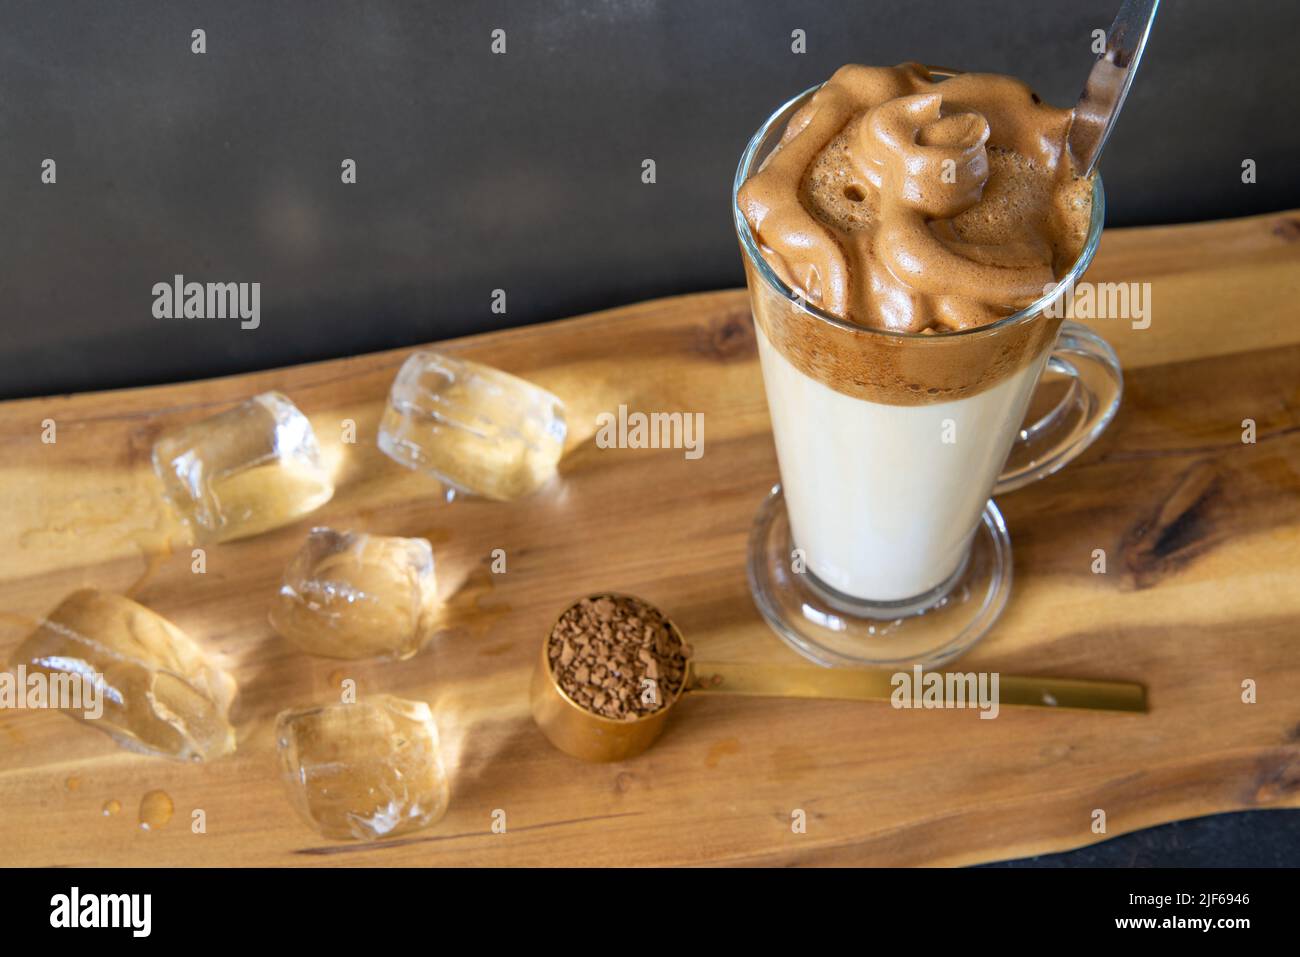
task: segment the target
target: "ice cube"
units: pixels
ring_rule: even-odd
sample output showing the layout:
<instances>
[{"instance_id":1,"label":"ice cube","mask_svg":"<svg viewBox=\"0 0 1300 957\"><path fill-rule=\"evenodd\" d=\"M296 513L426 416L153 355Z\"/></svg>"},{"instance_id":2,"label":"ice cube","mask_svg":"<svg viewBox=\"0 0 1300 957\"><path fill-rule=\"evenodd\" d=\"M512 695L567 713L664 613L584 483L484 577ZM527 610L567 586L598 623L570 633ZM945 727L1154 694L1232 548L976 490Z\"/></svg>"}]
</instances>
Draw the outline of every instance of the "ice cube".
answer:
<instances>
[{"instance_id":1,"label":"ice cube","mask_svg":"<svg viewBox=\"0 0 1300 957\"><path fill-rule=\"evenodd\" d=\"M315 528L286 569L280 591L270 615L272 625L285 638L308 654L349 659L380 657L403 659L416 654L427 642L435 629L438 607L432 547L426 539L379 536Z\"/></svg>"},{"instance_id":2,"label":"ice cube","mask_svg":"<svg viewBox=\"0 0 1300 957\"><path fill-rule=\"evenodd\" d=\"M449 788L440 755L436 726L427 703L378 694L355 702L281 713L277 720L276 735L284 779L292 803L308 822L328 838L368 840L391 837L429 826L441 818L447 809Z\"/></svg>"},{"instance_id":3,"label":"ice cube","mask_svg":"<svg viewBox=\"0 0 1300 957\"><path fill-rule=\"evenodd\" d=\"M88 588L69 595L17 649L11 664L26 666L26 671L89 677L102 673L102 715L95 719L76 709L64 712L112 735L124 748L182 759L210 760L235 750L235 733L228 719L228 710L237 690L233 677L216 665L190 637L162 616L127 598Z\"/></svg>"},{"instance_id":4,"label":"ice cube","mask_svg":"<svg viewBox=\"0 0 1300 957\"><path fill-rule=\"evenodd\" d=\"M482 364L423 350L409 357L395 378L379 430L378 447L397 462L412 469L428 472L451 487L501 501L513 499L533 491L552 475L562 454L566 428L562 402L550 392L512 375Z\"/></svg>"},{"instance_id":5,"label":"ice cube","mask_svg":"<svg viewBox=\"0 0 1300 957\"><path fill-rule=\"evenodd\" d=\"M287 397L277 392L266 392L213 417L168 431L159 438L153 447L153 464L169 500L200 542L222 542L252 536L289 523L329 501L333 494L333 481L325 466L310 422Z\"/></svg>"}]
</instances>

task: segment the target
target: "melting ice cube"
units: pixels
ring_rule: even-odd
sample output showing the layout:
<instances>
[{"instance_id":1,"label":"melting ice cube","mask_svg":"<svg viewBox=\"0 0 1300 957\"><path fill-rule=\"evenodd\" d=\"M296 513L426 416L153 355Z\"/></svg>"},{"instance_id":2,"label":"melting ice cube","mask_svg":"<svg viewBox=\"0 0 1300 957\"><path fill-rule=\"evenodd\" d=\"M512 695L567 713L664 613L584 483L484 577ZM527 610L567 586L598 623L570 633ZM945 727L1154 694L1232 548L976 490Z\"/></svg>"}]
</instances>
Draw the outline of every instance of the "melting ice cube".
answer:
<instances>
[{"instance_id":1,"label":"melting ice cube","mask_svg":"<svg viewBox=\"0 0 1300 957\"><path fill-rule=\"evenodd\" d=\"M417 653L428 641L435 629L438 607L432 547L426 539L379 536L315 528L286 569L280 591L270 615L272 625L286 639L308 654L350 659L378 657L407 658Z\"/></svg>"},{"instance_id":2,"label":"melting ice cube","mask_svg":"<svg viewBox=\"0 0 1300 957\"><path fill-rule=\"evenodd\" d=\"M334 492L332 479L325 467L310 422L286 396L268 391L221 414L168 431L158 439L153 448L153 466L181 519L192 529L198 542L221 542L255 535L291 522L329 501Z\"/></svg>"},{"instance_id":3,"label":"melting ice cube","mask_svg":"<svg viewBox=\"0 0 1300 957\"><path fill-rule=\"evenodd\" d=\"M370 840L395 836L434 824L447 811L449 788L439 752L437 730L428 704L380 694L354 703L282 712L277 721L276 734L285 785L298 812L327 838Z\"/></svg>"},{"instance_id":4,"label":"melting ice cube","mask_svg":"<svg viewBox=\"0 0 1300 957\"><path fill-rule=\"evenodd\" d=\"M562 454L566 428L563 405L552 393L517 377L482 364L427 351L413 353L396 376L379 430L378 447L401 465L428 473L455 488L497 500L511 500L533 491L552 475Z\"/></svg>"},{"instance_id":5,"label":"melting ice cube","mask_svg":"<svg viewBox=\"0 0 1300 957\"><path fill-rule=\"evenodd\" d=\"M235 750L235 733L228 719L229 706L237 691L234 679L212 661L192 639L165 618L127 598L89 588L69 595L17 649L11 664L25 666L27 673L61 674L87 678L101 674L102 716L90 718L82 709L64 712L106 732L128 749L183 759L210 760Z\"/></svg>"}]
</instances>

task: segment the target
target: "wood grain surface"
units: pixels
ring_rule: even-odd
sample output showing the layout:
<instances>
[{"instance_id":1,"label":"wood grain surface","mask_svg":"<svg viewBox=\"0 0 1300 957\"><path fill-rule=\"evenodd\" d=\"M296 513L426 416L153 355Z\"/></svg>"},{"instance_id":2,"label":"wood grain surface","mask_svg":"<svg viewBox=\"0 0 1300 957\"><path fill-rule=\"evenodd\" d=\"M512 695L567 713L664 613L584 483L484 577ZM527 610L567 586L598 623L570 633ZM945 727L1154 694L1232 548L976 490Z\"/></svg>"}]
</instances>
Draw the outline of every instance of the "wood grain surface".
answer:
<instances>
[{"instance_id":1,"label":"wood grain surface","mask_svg":"<svg viewBox=\"0 0 1300 957\"><path fill-rule=\"evenodd\" d=\"M661 605L707 659L801 663L761 622L745 586L744 558L751 517L778 475L744 291L682 297L444 343L440 347L527 376L565 400L571 432L559 480L521 502L443 501L435 484L392 463L374 448L374 432L389 384L407 350L204 382L0 403L0 656L7 656L42 616L75 587L120 590L168 617L221 658L239 680L237 753L205 766L125 753L105 735L50 711L0 711L0 865L959 864L1062 850L1161 822L1234 809L1300 805L1300 212L1214 224L1108 231L1088 279L1153 283L1153 322L1141 331L1118 319L1092 323L1116 346L1127 372L1125 403L1106 436L1061 474L1000 499L1015 548L1015 589L1001 622L960 664L961 669L1144 681L1152 710L1139 716L1006 709L992 722L970 711L897 711L881 704L698 697L684 701L652 751L622 765L584 765L552 749L529 719L527 679L550 621L572 597L601 589L635 593ZM279 710L334 700L343 675L361 687L431 701L454 779L450 812L437 826L405 839L368 845L326 842L293 814L280 783L271 726ZM157 433L273 387L287 393L310 417L339 475L335 499L309 518L269 534L208 549L206 574L192 574L189 548L162 507L148 460ZM406 663L345 663L302 656L271 632L266 613L284 566L313 524L431 538L450 622L433 647ZM705 412L705 455L689 462L680 451L600 450L594 444L597 414L624 403L633 410ZM159 789L173 797L177 814L165 827L142 830L136 814L143 795ZM342 420L356 420L359 443L342 445ZM507 551L505 575L487 568L494 548ZM1091 572L1095 548L1107 550L1107 574ZM57 422L57 443L41 443L44 419ZM1257 681L1258 703L1242 703L1244 680ZM794 810L807 812L807 833L792 833ZM1257 442L1242 443L1243 419L1256 422ZM1093 833L1093 809L1106 811L1106 834ZM506 834L492 833L493 812L505 811ZM192 831L193 810L204 811L206 833Z\"/></svg>"}]
</instances>

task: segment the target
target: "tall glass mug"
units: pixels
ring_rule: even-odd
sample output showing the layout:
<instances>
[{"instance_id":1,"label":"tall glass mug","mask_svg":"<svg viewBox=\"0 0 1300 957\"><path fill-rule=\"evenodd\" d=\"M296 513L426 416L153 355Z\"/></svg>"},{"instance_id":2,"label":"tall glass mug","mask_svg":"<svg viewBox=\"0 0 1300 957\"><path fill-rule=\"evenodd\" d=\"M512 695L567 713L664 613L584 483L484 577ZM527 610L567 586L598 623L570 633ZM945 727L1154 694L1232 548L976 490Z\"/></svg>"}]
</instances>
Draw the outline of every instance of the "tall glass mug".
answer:
<instances>
[{"instance_id":1,"label":"tall glass mug","mask_svg":"<svg viewBox=\"0 0 1300 957\"><path fill-rule=\"evenodd\" d=\"M1027 309L987 326L939 335L888 332L856 325L819 310L789 288L766 262L736 199L740 187L779 142L788 120L818 88L813 88L781 107L753 137L742 157L733 186L733 212L743 256L781 479L758 514L750 543L748 576L757 607L778 634L804 655L823 664L867 666L936 665L963 653L989 629L1006 603L1011 581L1010 541L992 495L1024 486L1057 471L1091 444L1111 422L1120 402L1123 381L1117 358L1105 341L1083 326L1063 320L1054 306L1091 263L1104 222L1104 196L1099 176L1093 186L1091 223L1081 255L1060 283Z\"/></svg>"}]
</instances>

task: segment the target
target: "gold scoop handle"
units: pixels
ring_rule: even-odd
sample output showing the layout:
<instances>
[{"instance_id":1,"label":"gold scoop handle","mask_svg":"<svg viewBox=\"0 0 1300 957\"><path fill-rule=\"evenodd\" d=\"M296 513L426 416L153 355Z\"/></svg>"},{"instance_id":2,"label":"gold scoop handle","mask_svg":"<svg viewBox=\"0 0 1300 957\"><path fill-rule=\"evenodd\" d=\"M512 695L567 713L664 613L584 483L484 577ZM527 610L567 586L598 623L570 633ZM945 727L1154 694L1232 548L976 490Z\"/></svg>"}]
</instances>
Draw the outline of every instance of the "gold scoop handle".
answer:
<instances>
[{"instance_id":1,"label":"gold scoop handle","mask_svg":"<svg viewBox=\"0 0 1300 957\"><path fill-rule=\"evenodd\" d=\"M691 692L798 698L890 701L895 692L894 676L901 673L909 676L908 695L919 698L921 689L913 689L915 674L911 669L901 668L896 671L851 668L835 669L805 666L703 662L691 661L684 690ZM1136 683L999 675L998 705L1143 713L1147 711L1144 686Z\"/></svg>"}]
</instances>

